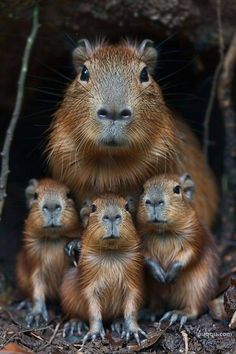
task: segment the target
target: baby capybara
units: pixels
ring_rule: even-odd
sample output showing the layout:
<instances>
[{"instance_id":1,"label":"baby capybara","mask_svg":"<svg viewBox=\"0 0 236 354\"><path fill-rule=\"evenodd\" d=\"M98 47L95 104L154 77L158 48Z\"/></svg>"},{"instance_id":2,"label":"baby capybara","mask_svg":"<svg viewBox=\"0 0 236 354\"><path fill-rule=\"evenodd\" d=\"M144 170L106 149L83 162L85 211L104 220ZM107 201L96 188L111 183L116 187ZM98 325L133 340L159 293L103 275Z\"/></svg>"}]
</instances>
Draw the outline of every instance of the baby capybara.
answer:
<instances>
[{"instance_id":1,"label":"baby capybara","mask_svg":"<svg viewBox=\"0 0 236 354\"><path fill-rule=\"evenodd\" d=\"M124 319L124 326L123 335L128 340L132 334L138 343L140 342L139 334L146 335L140 328L137 322L137 314L142 302L143 294L142 285L143 279L142 274L143 262L143 258L140 251L140 240L134 227L130 213L127 210L127 204L124 198L109 194L101 196L93 200L89 213L87 206L83 207L87 210L81 210L83 220L87 217L86 228L82 235L82 242L78 267L70 270L65 276L61 290L61 300L64 313L70 317L72 326L66 324L66 329L70 334L75 328L75 334L81 334L81 321L89 322L89 331L83 339L83 343L90 339L94 340L99 335L102 339L105 335L103 325L103 321L114 321L122 316ZM76 318L78 322L75 326Z\"/></svg>"},{"instance_id":2,"label":"baby capybara","mask_svg":"<svg viewBox=\"0 0 236 354\"><path fill-rule=\"evenodd\" d=\"M162 320L169 319L172 324L179 319L181 326L188 320L196 318L206 307L208 302L214 295L217 287L218 277L218 257L215 243L210 233L200 221L192 204L194 189L194 183L190 175L185 174L180 178L175 175L162 175L149 179L144 185L144 191L140 199L137 217L137 227L142 237L145 261L151 273L147 278L147 299L150 309L156 314L162 314L167 310Z\"/></svg>"},{"instance_id":3,"label":"baby capybara","mask_svg":"<svg viewBox=\"0 0 236 354\"><path fill-rule=\"evenodd\" d=\"M59 298L59 290L64 273L70 265L70 258L64 253L64 248L69 241L80 236L81 231L74 202L71 198L71 194L68 188L60 182L48 178L43 179L38 182L34 180L34 186L29 186L26 191L27 199L27 203L30 208L28 216L25 223L22 249L19 255L16 268L16 273L18 284L24 295L31 298L33 305L32 311L30 311L26 318L26 322L27 326L38 325L43 321L48 322L48 314L45 302L48 299L55 300Z\"/></svg>"}]
</instances>

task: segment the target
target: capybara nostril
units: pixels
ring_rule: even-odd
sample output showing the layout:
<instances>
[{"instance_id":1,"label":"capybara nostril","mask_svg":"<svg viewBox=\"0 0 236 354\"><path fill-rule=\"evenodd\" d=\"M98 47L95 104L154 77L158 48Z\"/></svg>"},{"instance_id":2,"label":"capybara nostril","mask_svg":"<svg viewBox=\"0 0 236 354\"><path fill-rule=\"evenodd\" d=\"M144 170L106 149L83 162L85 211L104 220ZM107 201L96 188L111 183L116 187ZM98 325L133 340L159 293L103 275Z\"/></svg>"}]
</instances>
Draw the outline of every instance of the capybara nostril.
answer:
<instances>
[{"instance_id":1,"label":"capybara nostril","mask_svg":"<svg viewBox=\"0 0 236 354\"><path fill-rule=\"evenodd\" d=\"M104 222L109 221L110 221L110 217L108 215L104 215L103 217L103 221L106 221Z\"/></svg>"},{"instance_id":2,"label":"capybara nostril","mask_svg":"<svg viewBox=\"0 0 236 354\"><path fill-rule=\"evenodd\" d=\"M104 108L102 108L98 110L97 113L97 117L100 119L105 119L109 118L109 112Z\"/></svg>"},{"instance_id":3,"label":"capybara nostril","mask_svg":"<svg viewBox=\"0 0 236 354\"><path fill-rule=\"evenodd\" d=\"M132 114L130 109L125 109L120 112L120 117L123 119L127 119L131 118L131 116Z\"/></svg>"},{"instance_id":4,"label":"capybara nostril","mask_svg":"<svg viewBox=\"0 0 236 354\"><path fill-rule=\"evenodd\" d=\"M43 209L42 207L43 211L48 211L48 206L47 205L43 205Z\"/></svg>"},{"instance_id":5,"label":"capybara nostril","mask_svg":"<svg viewBox=\"0 0 236 354\"><path fill-rule=\"evenodd\" d=\"M60 204L56 204L55 209L57 211L61 211L62 209L61 205Z\"/></svg>"},{"instance_id":6,"label":"capybara nostril","mask_svg":"<svg viewBox=\"0 0 236 354\"><path fill-rule=\"evenodd\" d=\"M162 200L160 200L157 202L158 206L163 206L164 205L164 201Z\"/></svg>"},{"instance_id":7,"label":"capybara nostril","mask_svg":"<svg viewBox=\"0 0 236 354\"><path fill-rule=\"evenodd\" d=\"M58 211L58 212L62 210L62 208L60 204L54 203L45 203L42 208L43 208L43 211L48 212L52 212L50 213L57 211Z\"/></svg>"}]
</instances>

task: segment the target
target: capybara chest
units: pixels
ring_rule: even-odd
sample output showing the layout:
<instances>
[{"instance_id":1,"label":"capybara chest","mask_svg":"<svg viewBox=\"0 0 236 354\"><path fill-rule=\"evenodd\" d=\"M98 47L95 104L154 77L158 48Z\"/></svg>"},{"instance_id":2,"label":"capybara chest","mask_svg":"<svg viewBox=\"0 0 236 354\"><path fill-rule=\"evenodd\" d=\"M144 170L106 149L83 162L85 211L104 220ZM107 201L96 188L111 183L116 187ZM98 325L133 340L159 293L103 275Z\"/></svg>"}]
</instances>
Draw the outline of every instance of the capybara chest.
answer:
<instances>
[{"instance_id":1,"label":"capybara chest","mask_svg":"<svg viewBox=\"0 0 236 354\"><path fill-rule=\"evenodd\" d=\"M45 285L46 292L49 298L57 298L59 294L58 295L59 288L61 284L64 273L67 268L69 264L69 261L67 257L64 252L65 241L59 241L49 242L46 244L42 244L41 247L40 257L41 259L41 272L40 270L42 280Z\"/></svg>"}]
</instances>

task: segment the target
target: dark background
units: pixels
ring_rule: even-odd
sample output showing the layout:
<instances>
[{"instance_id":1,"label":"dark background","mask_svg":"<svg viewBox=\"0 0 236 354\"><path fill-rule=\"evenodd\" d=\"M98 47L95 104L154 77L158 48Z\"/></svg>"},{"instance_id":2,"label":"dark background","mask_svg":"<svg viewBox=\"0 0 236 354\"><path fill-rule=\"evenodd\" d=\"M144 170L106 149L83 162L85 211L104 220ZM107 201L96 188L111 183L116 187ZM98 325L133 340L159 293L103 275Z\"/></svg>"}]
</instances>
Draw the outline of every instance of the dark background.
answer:
<instances>
[{"instance_id":1,"label":"dark background","mask_svg":"<svg viewBox=\"0 0 236 354\"><path fill-rule=\"evenodd\" d=\"M39 178L48 174L46 161L46 157L43 153L47 141L48 129L53 114L63 95L64 90L74 75L71 59L71 53L78 39L86 37L92 40L99 35L107 38L112 42L117 42L122 36L137 39L149 38L155 41L159 56L155 77L162 87L167 103L174 109L180 112L202 141L203 122L208 102L213 74L219 59L217 41L213 35L217 30L216 13L211 11L212 1L206 1L204 6L203 1L193 2L192 8L183 8L184 1L176 1L178 9L171 8L171 1L167 1L172 18L164 22L164 18L148 12L155 8L155 2L148 8L150 2L137 1L135 9L130 1L90 1L86 2L45 1L40 11L40 20L41 26L32 51L26 85L23 108L16 130L11 150L8 193L0 227L0 267L12 277L15 257L19 248L24 220L26 213L24 190L30 177ZM0 2L0 45L1 55L0 78L0 149L2 146L4 137L15 102L17 82L24 46L31 27L32 1ZM219 108L215 102L211 118L209 156L210 164L216 175L220 188L222 173L224 138L222 117ZM234 11L225 5L227 24L226 39L231 27L231 15L235 20ZM182 20L174 14L183 12ZM199 7L199 12L194 13L197 3ZM156 7L157 14L164 10ZM110 12L114 15L111 21ZM108 3L114 3L109 8Z\"/></svg>"}]
</instances>

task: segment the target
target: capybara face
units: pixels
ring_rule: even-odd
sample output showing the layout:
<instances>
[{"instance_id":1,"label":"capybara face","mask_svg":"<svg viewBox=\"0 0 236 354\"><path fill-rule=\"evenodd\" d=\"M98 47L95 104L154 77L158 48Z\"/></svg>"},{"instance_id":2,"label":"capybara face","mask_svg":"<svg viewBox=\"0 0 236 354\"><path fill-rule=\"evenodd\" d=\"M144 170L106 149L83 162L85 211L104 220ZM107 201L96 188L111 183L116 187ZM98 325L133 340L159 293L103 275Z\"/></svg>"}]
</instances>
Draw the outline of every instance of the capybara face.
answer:
<instances>
[{"instance_id":1,"label":"capybara face","mask_svg":"<svg viewBox=\"0 0 236 354\"><path fill-rule=\"evenodd\" d=\"M104 150L112 150L112 154L123 149L140 149L146 144L150 144L150 136L153 132L153 124L158 128L158 123L163 128L162 115L164 104L159 87L152 78L151 74L157 54L154 48L150 45L151 41L146 40L137 46L126 43L116 46L101 45L93 46L86 40L81 40L73 54L74 64L78 74L66 94L64 103L70 105L70 115L71 133L74 137L76 144L86 147ZM153 109L161 114L155 118L155 123L151 122L154 118L150 113Z\"/></svg>"},{"instance_id":2,"label":"capybara face","mask_svg":"<svg viewBox=\"0 0 236 354\"><path fill-rule=\"evenodd\" d=\"M173 226L177 223L181 222L181 220L187 216L185 215L193 210L190 202L192 199L194 188L193 181L189 175L185 174L183 177L162 175L149 179L144 186L144 191L140 199L138 214L138 221L144 223L150 224L150 226L156 228L167 229Z\"/></svg>"},{"instance_id":3,"label":"capybara face","mask_svg":"<svg viewBox=\"0 0 236 354\"><path fill-rule=\"evenodd\" d=\"M78 217L76 212L75 205L70 192L68 188L64 185L59 182L49 179L43 179L37 183L34 188L31 192L32 193L30 203L31 206L30 211L30 215L31 221L40 228L46 229L57 232L59 229L63 229L72 228L77 224Z\"/></svg>"},{"instance_id":4,"label":"capybara face","mask_svg":"<svg viewBox=\"0 0 236 354\"><path fill-rule=\"evenodd\" d=\"M86 235L89 235L90 241L94 244L99 244L103 247L108 248L118 248L120 244L124 243L130 237L132 238L135 231L131 216L128 210L128 204L124 198L108 194L97 198L92 201L86 201L81 210L81 217L87 230Z\"/></svg>"}]
</instances>

